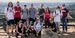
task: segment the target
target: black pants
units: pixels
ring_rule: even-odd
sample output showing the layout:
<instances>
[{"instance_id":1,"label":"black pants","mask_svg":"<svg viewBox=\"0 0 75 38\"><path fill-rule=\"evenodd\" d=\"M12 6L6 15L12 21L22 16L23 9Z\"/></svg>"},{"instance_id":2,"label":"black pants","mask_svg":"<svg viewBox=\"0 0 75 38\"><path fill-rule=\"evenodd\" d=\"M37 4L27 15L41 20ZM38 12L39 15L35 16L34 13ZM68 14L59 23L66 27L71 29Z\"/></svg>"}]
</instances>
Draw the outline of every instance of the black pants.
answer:
<instances>
[{"instance_id":1,"label":"black pants","mask_svg":"<svg viewBox=\"0 0 75 38\"><path fill-rule=\"evenodd\" d=\"M28 19L33 22L32 23L31 25L33 25L35 21L35 19L31 18Z\"/></svg>"},{"instance_id":2,"label":"black pants","mask_svg":"<svg viewBox=\"0 0 75 38\"><path fill-rule=\"evenodd\" d=\"M22 23L26 22L26 19L22 19Z\"/></svg>"},{"instance_id":3,"label":"black pants","mask_svg":"<svg viewBox=\"0 0 75 38\"><path fill-rule=\"evenodd\" d=\"M22 19L20 18L14 18L15 24L19 24L17 23Z\"/></svg>"},{"instance_id":4,"label":"black pants","mask_svg":"<svg viewBox=\"0 0 75 38\"><path fill-rule=\"evenodd\" d=\"M40 16L40 21L42 21L43 23L44 17L45 16Z\"/></svg>"},{"instance_id":5,"label":"black pants","mask_svg":"<svg viewBox=\"0 0 75 38\"><path fill-rule=\"evenodd\" d=\"M36 37L37 35L36 36L37 32L34 30L33 33ZM38 34L38 36L41 36L41 30Z\"/></svg>"},{"instance_id":6,"label":"black pants","mask_svg":"<svg viewBox=\"0 0 75 38\"><path fill-rule=\"evenodd\" d=\"M49 28L51 25L51 24L49 20L45 20L45 29L48 25Z\"/></svg>"},{"instance_id":7,"label":"black pants","mask_svg":"<svg viewBox=\"0 0 75 38\"><path fill-rule=\"evenodd\" d=\"M51 28L55 28L55 23L53 21L51 24Z\"/></svg>"},{"instance_id":8,"label":"black pants","mask_svg":"<svg viewBox=\"0 0 75 38\"><path fill-rule=\"evenodd\" d=\"M51 28L55 28L51 31L56 32L57 32L56 26L54 22L53 21L52 26Z\"/></svg>"}]
</instances>

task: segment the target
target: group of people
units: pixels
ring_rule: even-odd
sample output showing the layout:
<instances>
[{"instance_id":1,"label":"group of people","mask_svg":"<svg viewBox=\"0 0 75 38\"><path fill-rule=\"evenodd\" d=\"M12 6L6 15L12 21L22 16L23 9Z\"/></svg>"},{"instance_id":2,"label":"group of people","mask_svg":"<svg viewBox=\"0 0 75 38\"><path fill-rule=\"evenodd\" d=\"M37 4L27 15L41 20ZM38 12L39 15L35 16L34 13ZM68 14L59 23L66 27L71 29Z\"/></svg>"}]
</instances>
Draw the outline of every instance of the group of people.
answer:
<instances>
[{"instance_id":1,"label":"group of people","mask_svg":"<svg viewBox=\"0 0 75 38\"><path fill-rule=\"evenodd\" d=\"M34 34L36 35L34 36L41 35L41 31L44 25L46 27L44 28L49 28L49 27L53 29L54 32L56 32L60 31L59 28L61 22L62 22L63 32L67 32L67 16L69 11L68 10L65 6L65 5L64 3L61 7L59 6L56 7L53 13L52 13L50 8L48 7L44 8L44 4L41 4L41 8L37 9L36 9L32 3L30 6L30 8L27 8L27 5L25 5L21 7L19 2L16 3L16 7L15 5L14 7L12 2L9 2L7 6L7 8L5 8L5 17L7 21L7 23L6 32L9 33L9 32L13 33L14 28L16 32L16 37L19 35L23 35L27 36L32 32ZM50 22L53 21L53 23Z\"/></svg>"}]
</instances>

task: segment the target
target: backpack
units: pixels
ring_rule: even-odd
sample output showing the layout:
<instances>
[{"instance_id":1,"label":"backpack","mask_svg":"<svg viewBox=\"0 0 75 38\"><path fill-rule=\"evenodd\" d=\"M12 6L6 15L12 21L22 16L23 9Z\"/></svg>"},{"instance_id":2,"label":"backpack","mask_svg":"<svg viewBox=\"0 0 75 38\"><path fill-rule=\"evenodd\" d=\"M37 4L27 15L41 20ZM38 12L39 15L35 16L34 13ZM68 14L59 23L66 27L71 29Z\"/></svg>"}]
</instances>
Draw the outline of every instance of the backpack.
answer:
<instances>
[{"instance_id":1,"label":"backpack","mask_svg":"<svg viewBox=\"0 0 75 38\"><path fill-rule=\"evenodd\" d=\"M55 13L56 15L56 11L55 9ZM61 11L60 9L60 13L61 15Z\"/></svg>"}]
</instances>

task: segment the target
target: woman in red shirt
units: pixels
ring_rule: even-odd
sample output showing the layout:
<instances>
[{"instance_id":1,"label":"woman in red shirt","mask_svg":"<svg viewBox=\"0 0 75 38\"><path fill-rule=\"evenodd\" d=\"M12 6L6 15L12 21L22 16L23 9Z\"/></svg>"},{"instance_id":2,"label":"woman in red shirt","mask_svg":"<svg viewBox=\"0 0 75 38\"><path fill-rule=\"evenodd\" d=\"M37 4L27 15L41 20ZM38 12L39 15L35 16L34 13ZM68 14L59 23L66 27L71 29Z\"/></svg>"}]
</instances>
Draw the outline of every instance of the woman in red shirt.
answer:
<instances>
[{"instance_id":1,"label":"woman in red shirt","mask_svg":"<svg viewBox=\"0 0 75 38\"><path fill-rule=\"evenodd\" d=\"M44 16L45 22L45 28L46 28L50 26L50 20L51 16L50 18L51 14L49 9L48 6L45 10Z\"/></svg>"},{"instance_id":2,"label":"woman in red shirt","mask_svg":"<svg viewBox=\"0 0 75 38\"><path fill-rule=\"evenodd\" d=\"M21 14L22 11L21 8L19 4L19 2L17 2L17 6L14 6L14 16L15 24L17 24L21 19L22 12Z\"/></svg>"}]
</instances>

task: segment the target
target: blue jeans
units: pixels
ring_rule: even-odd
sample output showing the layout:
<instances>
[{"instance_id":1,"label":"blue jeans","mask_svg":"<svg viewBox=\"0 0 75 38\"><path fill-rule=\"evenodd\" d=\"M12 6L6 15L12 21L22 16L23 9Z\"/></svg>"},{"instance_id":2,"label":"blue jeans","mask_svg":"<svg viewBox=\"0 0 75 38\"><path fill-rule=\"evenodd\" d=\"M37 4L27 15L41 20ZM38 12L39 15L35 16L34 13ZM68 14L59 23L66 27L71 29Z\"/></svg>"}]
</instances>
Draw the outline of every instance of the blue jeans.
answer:
<instances>
[{"instance_id":1,"label":"blue jeans","mask_svg":"<svg viewBox=\"0 0 75 38\"><path fill-rule=\"evenodd\" d=\"M65 29L67 32L67 18L66 17L62 17L61 22L62 20L62 23L63 33Z\"/></svg>"}]
</instances>

